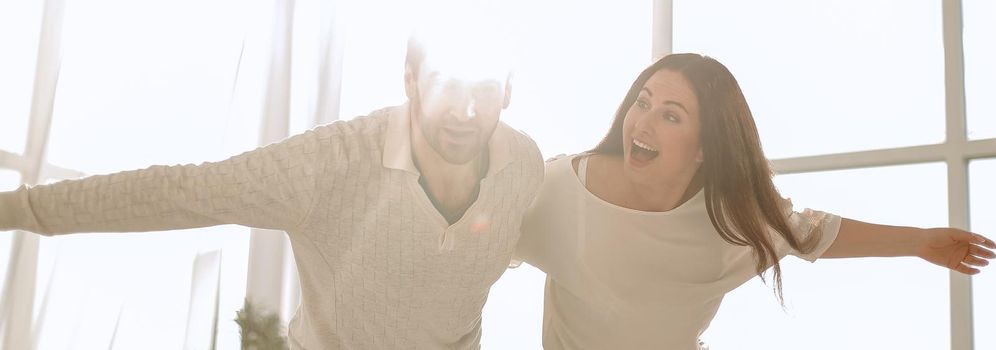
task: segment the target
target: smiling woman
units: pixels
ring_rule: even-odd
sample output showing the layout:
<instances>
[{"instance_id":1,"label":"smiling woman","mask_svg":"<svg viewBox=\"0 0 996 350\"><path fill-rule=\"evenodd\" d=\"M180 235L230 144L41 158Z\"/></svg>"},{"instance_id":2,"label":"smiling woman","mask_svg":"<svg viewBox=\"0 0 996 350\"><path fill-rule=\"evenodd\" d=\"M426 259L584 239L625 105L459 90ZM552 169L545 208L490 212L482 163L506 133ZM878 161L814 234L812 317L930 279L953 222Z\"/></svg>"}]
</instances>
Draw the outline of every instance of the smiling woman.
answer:
<instances>
[{"instance_id":1,"label":"smiling woman","mask_svg":"<svg viewBox=\"0 0 996 350\"><path fill-rule=\"evenodd\" d=\"M604 140L590 151L549 161L542 190L524 218L516 257L547 272L543 344L545 349L606 348L642 348L707 349L698 338L706 331L725 296L755 276L764 279L767 270L773 270L771 284L778 299L783 300L781 258L791 255L813 262L819 259L867 257L914 257L964 275L975 275L995 257L996 242L981 235L950 227L922 228L868 223L810 209L798 211L776 188L746 101L734 76L717 60L696 54L669 54L645 69L630 87ZM677 103L687 107L682 115L672 109ZM767 331L778 337L779 330Z\"/></svg>"}]
</instances>

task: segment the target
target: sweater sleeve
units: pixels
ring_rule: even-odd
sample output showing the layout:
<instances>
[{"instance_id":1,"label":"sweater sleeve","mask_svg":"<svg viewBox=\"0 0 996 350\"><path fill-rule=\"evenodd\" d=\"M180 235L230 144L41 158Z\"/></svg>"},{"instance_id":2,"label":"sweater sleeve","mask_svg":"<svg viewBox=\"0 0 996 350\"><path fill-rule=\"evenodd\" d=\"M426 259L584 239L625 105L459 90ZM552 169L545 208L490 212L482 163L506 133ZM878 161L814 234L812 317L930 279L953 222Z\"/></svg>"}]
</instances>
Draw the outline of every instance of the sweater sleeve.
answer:
<instances>
[{"instance_id":1,"label":"sweater sleeve","mask_svg":"<svg viewBox=\"0 0 996 350\"><path fill-rule=\"evenodd\" d=\"M226 224L236 224L258 228L288 230L301 222L310 209L315 193L317 178L322 172L323 155L318 152L321 139L316 131L310 131L218 162L208 162L197 165L155 166L143 169L89 177L30 187L22 186L15 191L0 193L0 230L20 229L46 235L85 232L141 232L192 228Z\"/></svg>"}]
</instances>

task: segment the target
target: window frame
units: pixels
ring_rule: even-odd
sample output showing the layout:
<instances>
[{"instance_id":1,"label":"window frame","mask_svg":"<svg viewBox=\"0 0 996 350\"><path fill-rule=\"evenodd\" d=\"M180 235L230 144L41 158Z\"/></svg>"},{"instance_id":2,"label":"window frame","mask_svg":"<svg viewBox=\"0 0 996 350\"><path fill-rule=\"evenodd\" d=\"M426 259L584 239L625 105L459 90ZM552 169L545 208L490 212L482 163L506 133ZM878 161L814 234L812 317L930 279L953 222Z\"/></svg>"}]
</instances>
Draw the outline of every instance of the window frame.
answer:
<instances>
[{"instance_id":1,"label":"window frame","mask_svg":"<svg viewBox=\"0 0 996 350\"><path fill-rule=\"evenodd\" d=\"M969 161L976 159L996 157L996 138L969 140L967 136L965 77L963 38L962 0L943 0L942 5L942 31L944 55L945 113L946 138L944 142L936 144L776 159L772 159L774 171L778 174L788 174L896 165L942 162L947 166L948 209L949 226L969 230ZM974 348L974 332L971 277L950 270L950 337L952 350L970 350ZM660 57L670 52L673 35L673 0L654 0L654 57Z\"/></svg>"}]
</instances>

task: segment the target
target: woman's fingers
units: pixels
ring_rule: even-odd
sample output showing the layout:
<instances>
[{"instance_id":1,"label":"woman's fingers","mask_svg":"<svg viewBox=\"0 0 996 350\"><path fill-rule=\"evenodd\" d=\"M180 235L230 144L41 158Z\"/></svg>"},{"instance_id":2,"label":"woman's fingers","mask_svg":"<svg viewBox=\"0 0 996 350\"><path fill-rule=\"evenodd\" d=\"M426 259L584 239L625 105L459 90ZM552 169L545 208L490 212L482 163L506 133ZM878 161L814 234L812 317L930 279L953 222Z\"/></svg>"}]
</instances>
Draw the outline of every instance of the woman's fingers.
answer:
<instances>
[{"instance_id":1,"label":"woman's fingers","mask_svg":"<svg viewBox=\"0 0 996 350\"><path fill-rule=\"evenodd\" d=\"M990 259L996 258L996 253L988 249L978 246L974 245L970 245L969 250L969 255L983 258Z\"/></svg>"},{"instance_id":2,"label":"woman's fingers","mask_svg":"<svg viewBox=\"0 0 996 350\"><path fill-rule=\"evenodd\" d=\"M973 275L977 274L981 271L963 264L959 264L955 269L957 271L961 273L969 275Z\"/></svg>"},{"instance_id":3,"label":"woman's fingers","mask_svg":"<svg viewBox=\"0 0 996 350\"><path fill-rule=\"evenodd\" d=\"M981 267L989 265L989 261L972 255L967 255L963 261L962 261L964 264Z\"/></svg>"},{"instance_id":4,"label":"woman's fingers","mask_svg":"<svg viewBox=\"0 0 996 350\"><path fill-rule=\"evenodd\" d=\"M990 249L996 249L996 244L993 240L978 234L976 234L979 244L986 247Z\"/></svg>"}]
</instances>

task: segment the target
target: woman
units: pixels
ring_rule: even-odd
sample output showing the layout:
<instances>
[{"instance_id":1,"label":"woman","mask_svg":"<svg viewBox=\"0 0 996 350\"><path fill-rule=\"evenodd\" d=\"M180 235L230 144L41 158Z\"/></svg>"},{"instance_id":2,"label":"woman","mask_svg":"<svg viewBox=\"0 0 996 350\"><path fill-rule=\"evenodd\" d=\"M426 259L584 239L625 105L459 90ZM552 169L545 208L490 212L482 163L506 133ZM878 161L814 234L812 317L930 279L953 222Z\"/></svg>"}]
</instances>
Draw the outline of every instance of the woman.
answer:
<instances>
[{"instance_id":1,"label":"woman","mask_svg":"<svg viewBox=\"0 0 996 350\"><path fill-rule=\"evenodd\" d=\"M678 54L666 56L643 71L630 88L606 137L590 152L549 161L541 193L524 220L517 257L547 272L543 342L546 349L701 349L698 338L715 315L724 294L772 267L775 290L781 299L781 274L779 259L790 254L806 259L876 256L918 256L929 262L971 275L995 256L996 243L982 236L951 228L922 229L871 224L812 210L793 212L791 203L781 197L772 182L770 169L761 149L753 119L737 82L725 67L713 59L694 54Z\"/></svg>"}]
</instances>

